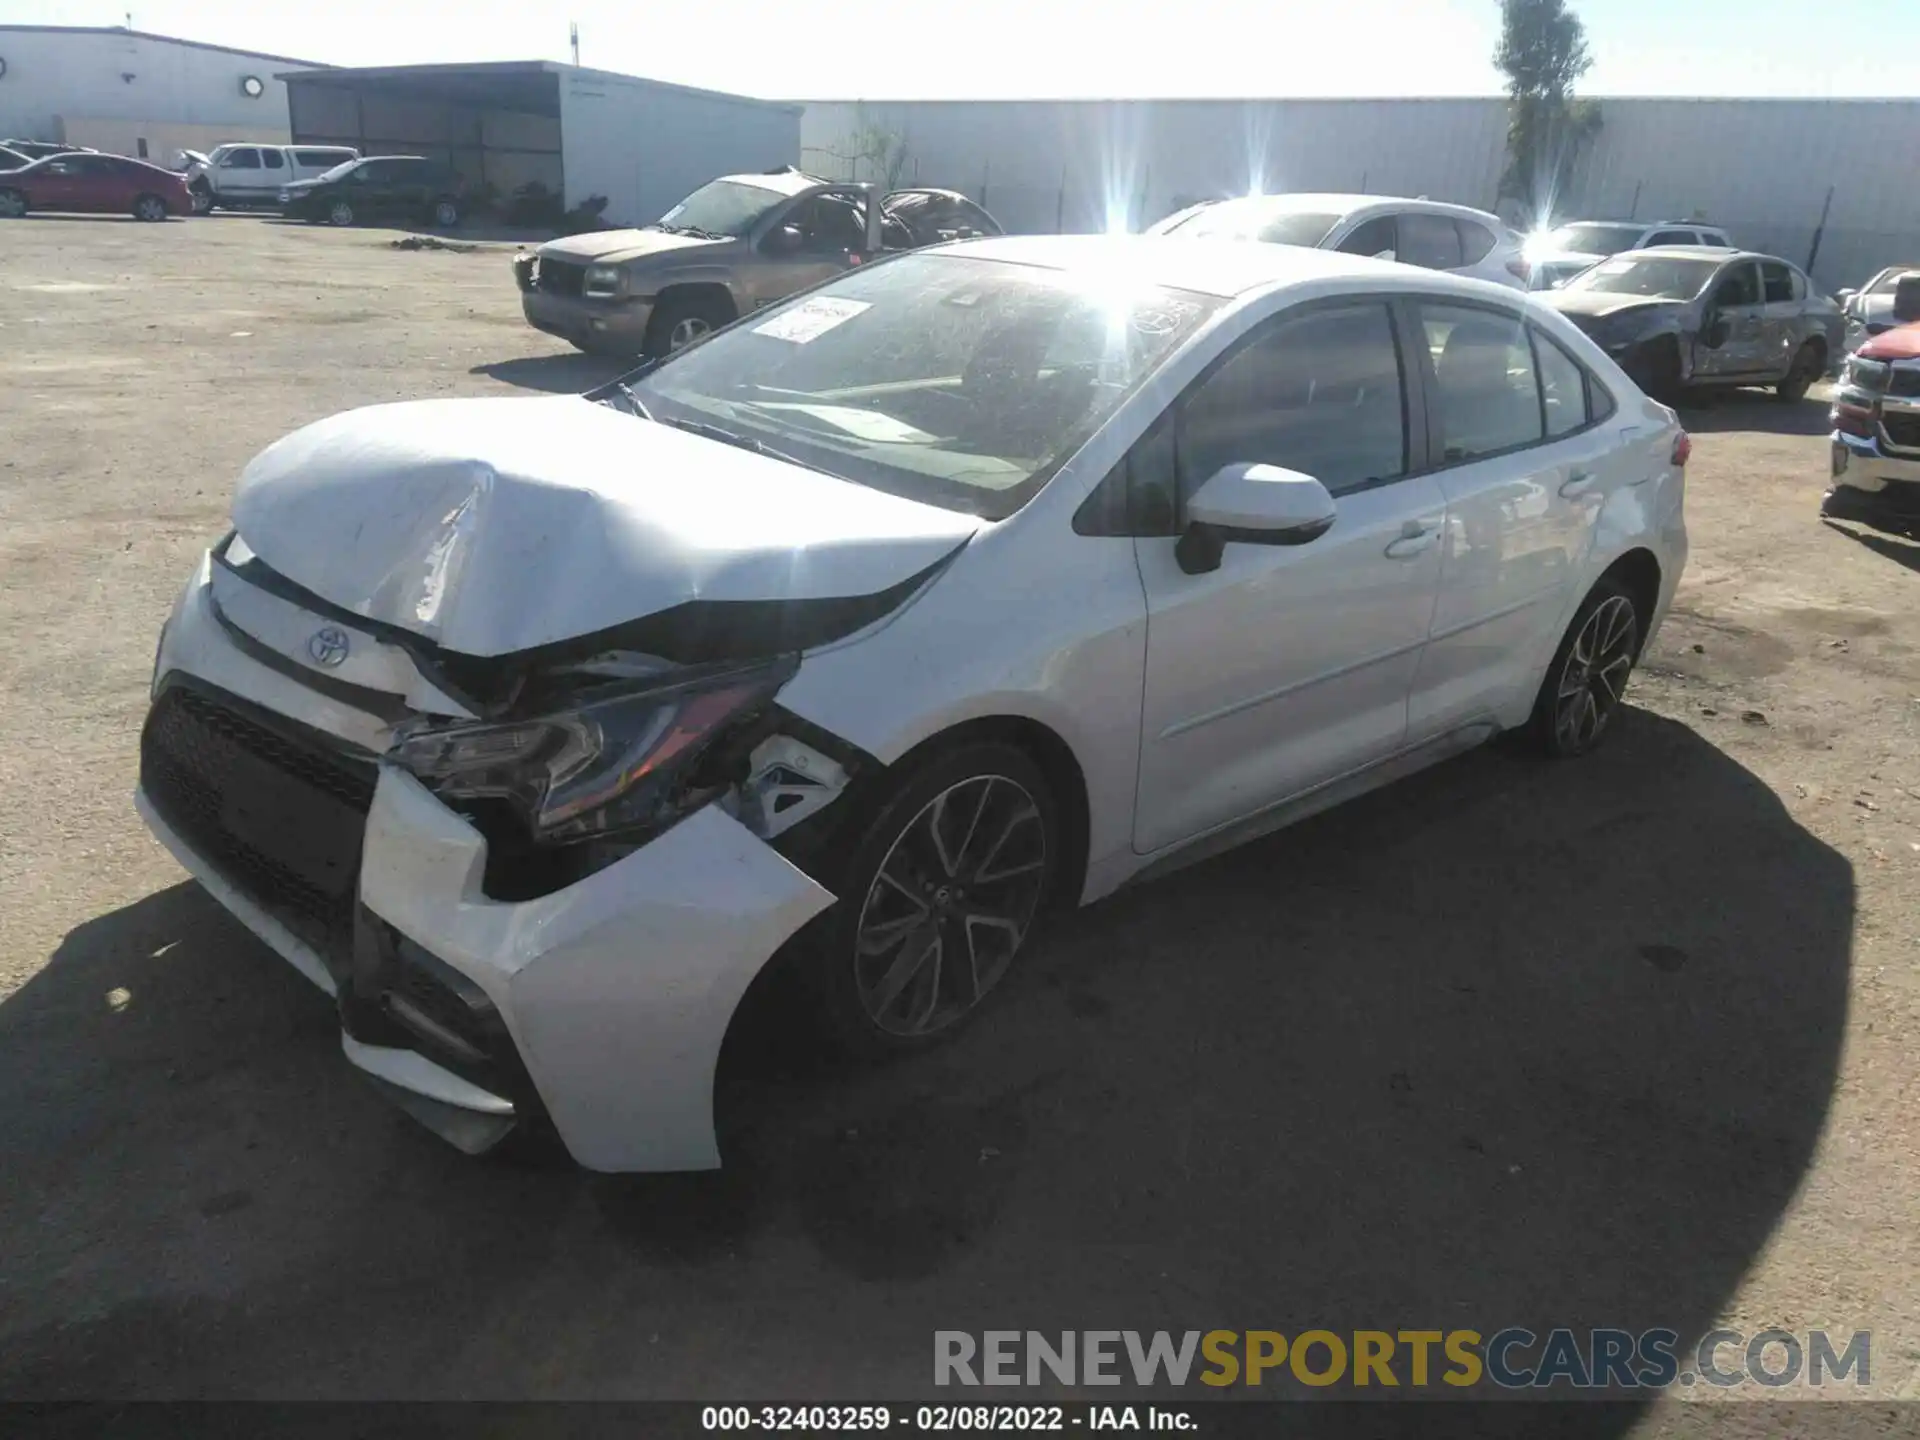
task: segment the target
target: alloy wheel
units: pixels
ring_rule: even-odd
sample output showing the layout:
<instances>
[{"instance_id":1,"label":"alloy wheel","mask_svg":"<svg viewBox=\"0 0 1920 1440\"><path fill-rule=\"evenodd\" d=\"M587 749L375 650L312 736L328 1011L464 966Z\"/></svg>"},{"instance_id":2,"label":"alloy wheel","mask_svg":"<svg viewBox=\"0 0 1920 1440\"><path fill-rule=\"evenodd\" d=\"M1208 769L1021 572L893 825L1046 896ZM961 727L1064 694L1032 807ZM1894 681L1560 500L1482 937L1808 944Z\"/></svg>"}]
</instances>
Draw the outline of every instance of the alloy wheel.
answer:
<instances>
[{"instance_id":1,"label":"alloy wheel","mask_svg":"<svg viewBox=\"0 0 1920 1440\"><path fill-rule=\"evenodd\" d=\"M677 321L669 331L668 342L670 351L677 350L696 341L711 332L712 327L708 321L703 318L695 316L687 316Z\"/></svg>"},{"instance_id":2,"label":"alloy wheel","mask_svg":"<svg viewBox=\"0 0 1920 1440\"><path fill-rule=\"evenodd\" d=\"M344 202L337 202L329 209L329 222L336 226L350 226L354 221L354 213L351 206Z\"/></svg>"},{"instance_id":3,"label":"alloy wheel","mask_svg":"<svg viewBox=\"0 0 1920 1440\"><path fill-rule=\"evenodd\" d=\"M1631 601L1622 595L1610 595L1587 617L1567 655L1556 693L1554 719L1556 741L1569 754L1586 749L1599 737L1620 703L1636 654L1638 621Z\"/></svg>"},{"instance_id":4,"label":"alloy wheel","mask_svg":"<svg viewBox=\"0 0 1920 1440\"><path fill-rule=\"evenodd\" d=\"M433 215L435 225L442 228L450 228L456 225L458 218L458 211L454 203L443 201L435 205Z\"/></svg>"},{"instance_id":5,"label":"alloy wheel","mask_svg":"<svg viewBox=\"0 0 1920 1440\"><path fill-rule=\"evenodd\" d=\"M167 217L164 203L156 198L148 196L141 199L137 204L136 213L139 219L150 222L163 220Z\"/></svg>"},{"instance_id":6,"label":"alloy wheel","mask_svg":"<svg viewBox=\"0 0 1920 1440\"><path fill-rule=\"evenodd\" d=\"M881 1030L898 1037L923 1037L948 1028L973 1010L1006 973L1029 932L1046 889L1050 862L1046 825L1039 806L1024 786L1002 775L977 775L947 788L921 809L896 836L868 889L855 931L854 979L867 1018Z\"/></svg>"}]
</instances>

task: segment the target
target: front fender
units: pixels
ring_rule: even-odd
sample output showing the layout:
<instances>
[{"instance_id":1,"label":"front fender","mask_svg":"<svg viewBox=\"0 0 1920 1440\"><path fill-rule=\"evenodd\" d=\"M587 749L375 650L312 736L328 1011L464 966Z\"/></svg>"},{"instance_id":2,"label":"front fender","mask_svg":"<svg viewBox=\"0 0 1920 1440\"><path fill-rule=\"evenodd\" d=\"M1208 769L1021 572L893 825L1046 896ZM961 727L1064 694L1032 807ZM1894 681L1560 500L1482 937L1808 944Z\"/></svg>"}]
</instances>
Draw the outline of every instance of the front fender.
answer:
<instances>
[{"instance_id":1,"label":"front fender","mask_svg":"<svg viewBox=\"0 0 1920 1440\"><path fill-rule=\"evenodd\" d=\"M637 272L629 271L628 293L635 298L656 303L661 295L676 287L692 285L716 285L724 288L733 299L737 312L740 308L740 295L735 267L724 263L706 262L647 267Z\"/></svg>"}]
</instances>

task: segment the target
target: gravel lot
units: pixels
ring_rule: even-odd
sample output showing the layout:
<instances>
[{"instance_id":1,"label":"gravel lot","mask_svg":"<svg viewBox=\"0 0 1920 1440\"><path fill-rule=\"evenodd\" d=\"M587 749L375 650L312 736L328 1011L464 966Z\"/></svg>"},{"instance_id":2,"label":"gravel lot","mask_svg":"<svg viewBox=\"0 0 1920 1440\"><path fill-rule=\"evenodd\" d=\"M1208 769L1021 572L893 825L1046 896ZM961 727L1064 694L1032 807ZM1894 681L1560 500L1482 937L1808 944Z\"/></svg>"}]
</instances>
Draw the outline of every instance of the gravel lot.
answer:
<instances>
[{"instance_id":1,"label":"gravel lot","mask_svg":"<svg viewBox=\"0 0 1920 1440\"><path fill-rule=\"evenodd\" d=\"M960 1044L877 1074L821 1071L768 1011L748 1024L722 1078L731 1165L721 1175L621 1180L466 1161L394 1111L342 1061L329 1005L184 878L132 814L137 739L157 628L251 454L297 424L387 398L578 389L607 372L524 327L503 250L394 252L389 236L220 217L148 227L105 219L7 221L0 284L0 780L7 796L0 848L0 1393L46 1397L914 1397L930 1388L933 1329L1621 1326L1873 1329L1874 1394L1920 1393L1920 546L1820 524L1825 406L1744 395L1690 413L1692 563L1678 604L1604 753L1560 768L1486 751L1073 918Z\"/></svg>"}]
</instances>

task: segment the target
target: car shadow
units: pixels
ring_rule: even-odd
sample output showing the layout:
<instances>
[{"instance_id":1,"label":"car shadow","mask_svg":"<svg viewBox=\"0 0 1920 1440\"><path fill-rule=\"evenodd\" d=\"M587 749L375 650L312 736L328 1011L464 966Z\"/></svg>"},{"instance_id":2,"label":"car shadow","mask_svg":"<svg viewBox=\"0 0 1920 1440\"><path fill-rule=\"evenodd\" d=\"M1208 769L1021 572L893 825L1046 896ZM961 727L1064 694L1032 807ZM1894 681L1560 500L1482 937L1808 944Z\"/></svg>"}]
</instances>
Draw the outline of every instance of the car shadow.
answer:
<instances>
[{"instance_id":1,"label":"car shadow","mask_svg":"<svg viewBox=\"0 0 1920 1440\"><path fill-rule=\"evenodd\" d=\"M951 1046L862 1071L818 1064L778 986L763 987L731 1035L719 1089L726 1171L700 1176L602 1177L465 1160L392 1111L341 1060L330 1006L189 884L80 925L0 1012L0 1142L11 1161L0 1217L35 1243L15 1251L0 1338L0 1387L13 1396L581 1396L827 1399L930 1394L935 1329L1129 1329L1670 1328L1693 1338L1721 1312L1805 1177L1833 1090L1845 1016L1856 888L1847 861L1800 826L1760 780L1683 725L1629 709L1606 749L1579 763L1545 764L1482 751L1059 922L1004 994ZM1555 1433L1622 1434L1632 1413L1585 1406Z\"/></svg>"},{"instance_id":2,"label":"car shadow","mask_svg":"<svg viewBox=\"0 0 1920 1440\"><path fill-rule=\"evenodd\" d=\"M520 357L473 366L468 373L488 377L516 387L550 393L583 393L633 369L639 362L635 359L573 353Z\"/></svg>"},{"instance_id":3,"label":"car shadow","mask_svg":"<svg viewBox=\"0 0 1920 1440\"><path fill-rule=\"evenodd\" d=\"M1889 528L1883 531L1868 527L1857 521L1840 521L1823 516L1823 523L1833 530L1908 569L1920 572L1920 520L1904 531Z\"/></svg>"},{"instance_id":4,"label":"car shadow","mask_svg":"<svg viewBox=\"0 0 1920 1440\"><path fill-rule=\"evenodd\" d=\"M1746 389L1691 392L1680 400L1678 412L1682 426L1692 434L1740 432L1798 436L1826 435L1831 431L1829 401L1809 397L1796 402L1783 401L1766 391Z\"/></svg>"}]
</instances>

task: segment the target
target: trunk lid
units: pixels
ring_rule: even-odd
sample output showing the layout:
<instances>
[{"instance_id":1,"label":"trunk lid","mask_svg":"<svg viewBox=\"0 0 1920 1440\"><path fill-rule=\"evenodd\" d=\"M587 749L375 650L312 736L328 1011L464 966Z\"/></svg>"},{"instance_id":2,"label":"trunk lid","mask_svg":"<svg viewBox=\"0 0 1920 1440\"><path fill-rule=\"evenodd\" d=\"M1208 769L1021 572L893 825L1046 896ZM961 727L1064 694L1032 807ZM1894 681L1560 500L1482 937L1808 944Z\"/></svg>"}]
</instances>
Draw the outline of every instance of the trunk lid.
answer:
<instances>
[{"instance_id":1,"label":"trunk lid","mask_svg":"<svg viewBox=\"0 0 1920 1440\"><path fill-rule=\"evenodd\" d=\"M232 509L239 536L267 565L315 595L356 615L419 635L447 650L478 657L509 655L589 635L693 602L791 602L871 596L895 587L954 552L984 523L975 517L911 501L623 413L577 396L406 402L348 412L298 430L255 457L242 475Z\"/></svg>"}]
</instances>

